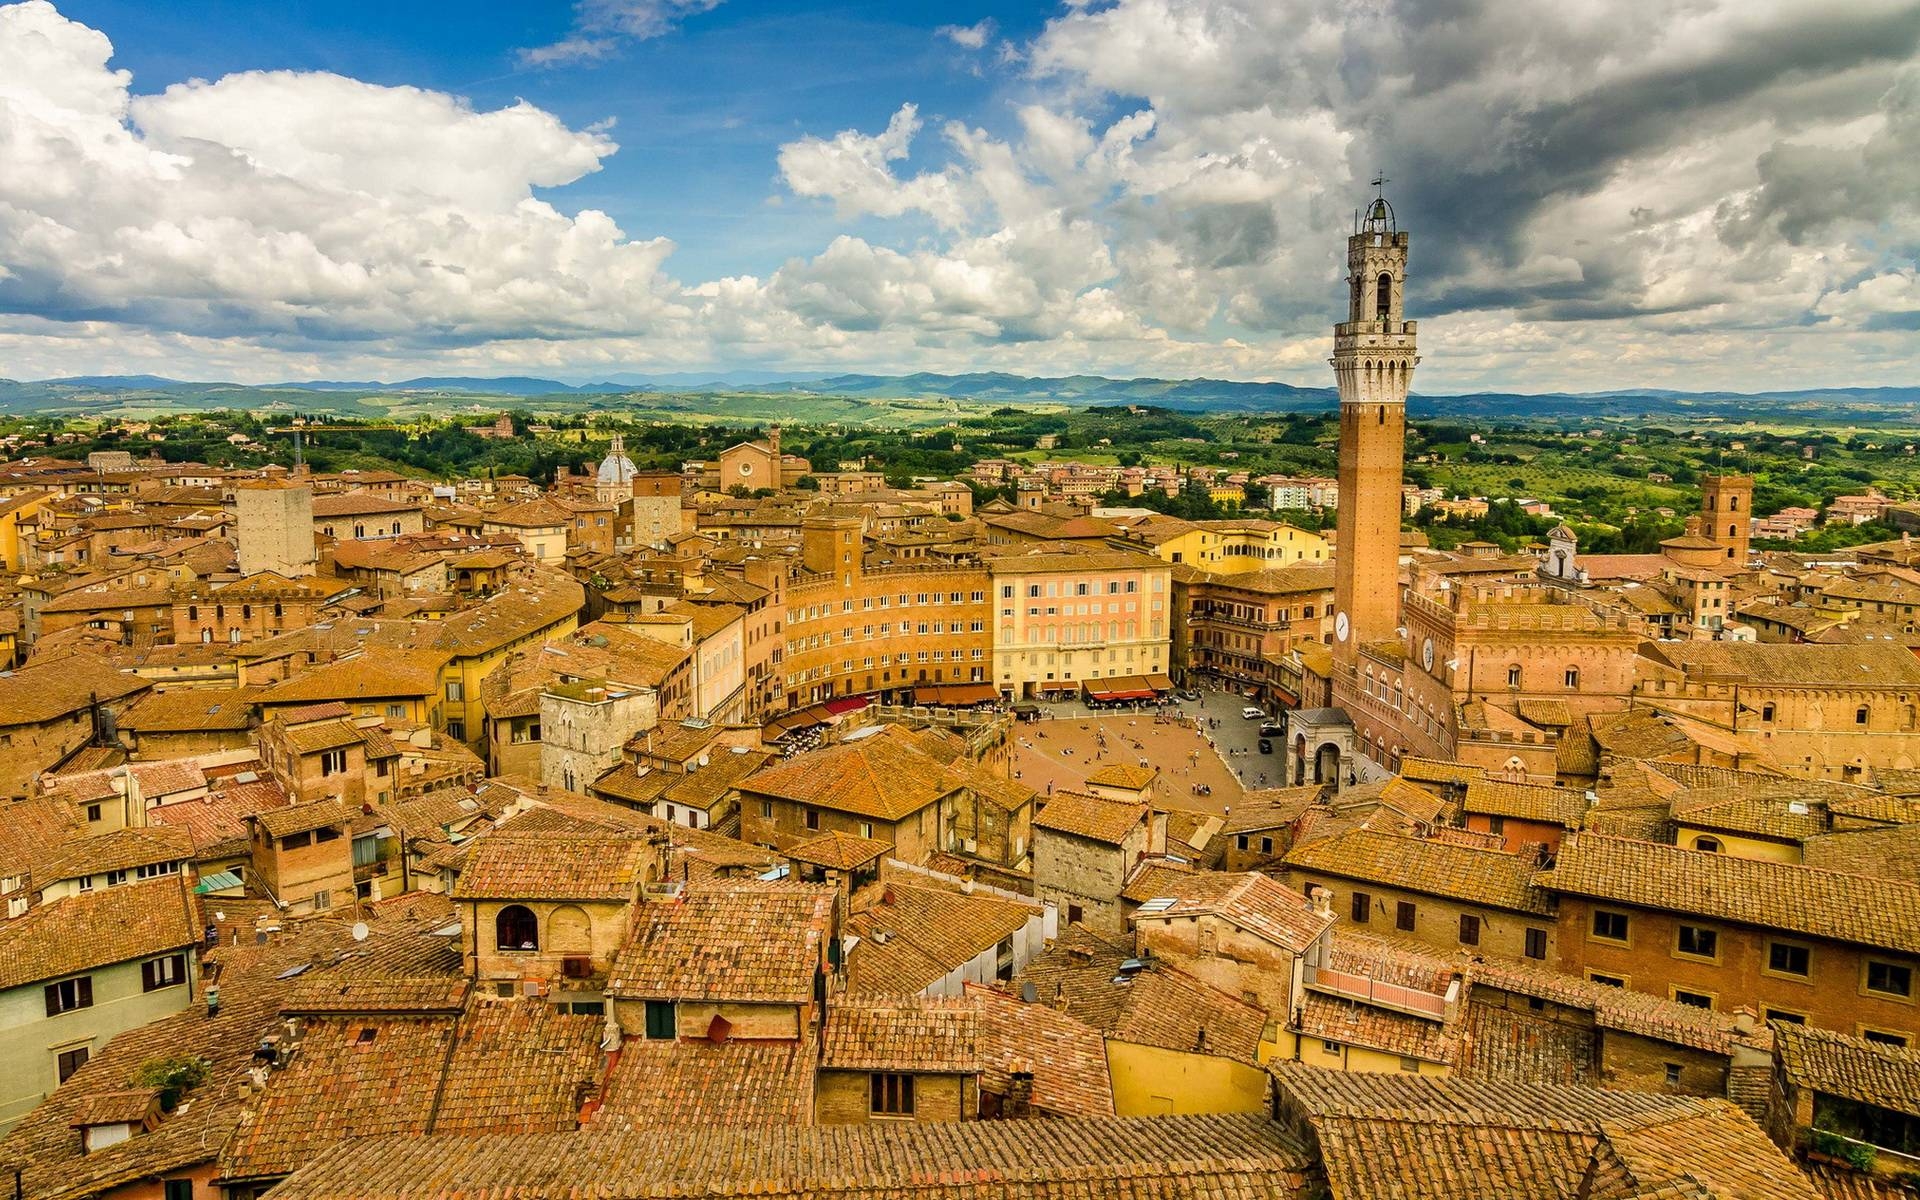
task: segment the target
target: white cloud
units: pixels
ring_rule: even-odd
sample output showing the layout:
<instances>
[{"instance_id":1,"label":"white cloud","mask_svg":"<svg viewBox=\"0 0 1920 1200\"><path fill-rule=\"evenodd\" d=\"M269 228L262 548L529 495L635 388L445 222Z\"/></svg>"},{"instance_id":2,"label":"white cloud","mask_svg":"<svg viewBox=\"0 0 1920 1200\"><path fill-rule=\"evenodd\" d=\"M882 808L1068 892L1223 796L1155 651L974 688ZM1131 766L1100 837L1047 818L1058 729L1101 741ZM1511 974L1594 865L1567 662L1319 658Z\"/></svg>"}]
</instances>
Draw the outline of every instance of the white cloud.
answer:
<instances>
[{"instance_id":1,"label":"white cloud","mask_svg":"<svg viewBox=\"0 0 1920 1200\"><path fill-rule=\"evenodd\" d=\"M828 141L811 135L780 147L778 159L783 180L796 195L832 200L842 217L869 215L896 217L917 211L950 228L964 222L967 213L950 174L928 172L902 181L889 165L908 157L913 139L922 127L915 104L907 103L894 113L883 132L870 136L854 130L841 131Z\"/></svg>"},{"instance_id":2,"label":"white cloud","mask_svg":"<svg viewBox=\"0 0 1920 1200\"><path fill-rule=\"evenodd\" d=\"M935 31L936 35L946 38L962 48L973 50L979 50L985 47L992 38L997 28L997 23L991 18L986 18L972 25L959 25L951 24L938 27Z\"/></svg>"},{"instance_id":3,"label":"white cloud","mask_svg":"<svg viewBox=\"0 0 1920 1200\"><path fill-rule=\"evenodd\" d=\"M719 6L724 0L575 0L573 24L567 36L551 44L521 50L521 62L533 66L557 66L605 59L617 51L624 40L641 41L660 37L674 30L684 18L707 12Z\"/></svg>"},{"instance_id":4,"label":"white cloud","mask_svg":"<svg viewBox=\"0 0 1920 1200\"><path fill-rule=\"evenodd\" d=\"M781 185L757 219L819 221L823 200L849 229L766 273L684 284L665 273L672 242L563 205L565 192L618 150L607 128L576 129L527 102L480 112L453 95L316 73L249 71L136 96L106 37L36 0L0 10L0 357L14 376L118 369L245 378L702 366L1203 374L1323 383L1348 219L1378 167L1414 236L1412 312L1421 318L1426 387L1766 386L1913 380L1920 194L1920 20L1903 0L1863 0L1842 16L1785 0L1636 0L1558 8L1521 0L1462 0L1445 15L1332 0L1132 0L1066 6L1030 44L1000 47L1025 69L1016 104L927 129L908 96L880 129L802 134L776 152ZM611 53L623 40L657 36L718 0L591 1L548 61ZM999 34L987 21L937 31L964 49L986 49Z\"/></svg>"}]
</instances>

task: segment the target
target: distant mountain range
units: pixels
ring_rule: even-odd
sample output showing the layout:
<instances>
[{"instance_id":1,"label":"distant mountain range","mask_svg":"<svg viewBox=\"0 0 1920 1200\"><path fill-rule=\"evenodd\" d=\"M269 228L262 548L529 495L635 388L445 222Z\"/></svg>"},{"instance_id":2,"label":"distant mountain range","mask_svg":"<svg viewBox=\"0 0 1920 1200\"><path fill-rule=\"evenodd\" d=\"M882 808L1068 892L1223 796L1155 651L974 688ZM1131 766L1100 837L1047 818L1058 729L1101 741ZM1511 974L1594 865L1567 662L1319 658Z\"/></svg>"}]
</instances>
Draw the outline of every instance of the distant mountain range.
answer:
<instances>
[{"instance_id":1,"label":"distant mountain range","mask_svg":"<svg viewBox=\"0 0 1920 1200\"><path fill-rule=\"evenodd\" d=\"M1329 409L1337 400L1334 388L1210 379L1117 379L1098 376L1032 377L1003 373L879 375L861 374L818 375L742 371L711 373L621 373L602 381L574 384L534 377L421 377L395 381L306 380L269 385L184 381L154 376L83 376L23 382L0 379L0 410L16 412L108 412L123 407L197 409L228 407L258 408L276 401L289 407L372 413L404 399L410 409L428 408L437 396L458 397L464 408L490 397L543 398L555 404L573 398L592 407L607 407L605 398L622 395L684 398L708 394L734 397L727 410L741 411L737 398L803 396L878 403L943 399L979 407L1041 403L1072 406L1148 405L1190 412L1291 412ZM1636 389L1586 393L1413 395L1410 404L1414 415L1496 419L1611 417L1752 420L1877 424L1912 421L1920 412L1920 386L1794 390L1753 394Z\"/></svg>"}]
</instances>

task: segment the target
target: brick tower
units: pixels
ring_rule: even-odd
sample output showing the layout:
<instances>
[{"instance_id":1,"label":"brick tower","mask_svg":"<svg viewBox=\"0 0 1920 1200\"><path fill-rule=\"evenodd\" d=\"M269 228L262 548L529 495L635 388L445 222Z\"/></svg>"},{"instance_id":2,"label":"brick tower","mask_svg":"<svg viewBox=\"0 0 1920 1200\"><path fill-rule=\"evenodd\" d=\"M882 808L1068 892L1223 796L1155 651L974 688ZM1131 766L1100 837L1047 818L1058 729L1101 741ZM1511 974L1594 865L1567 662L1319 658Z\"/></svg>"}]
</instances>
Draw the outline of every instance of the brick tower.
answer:
<instances>
[{"instance_id":1,"label":"brick tower","mask_svg":"<svg viewBox=\"0 0 1920 1200\"><path fill-rule=\"evenodd\" d=\"M1406 399L1416 362L1416 324L1403 318L1403 294L1409 235L1397 229L1392 207L1378 196L1358 219L1348 242L1350 305L1348 319L1336 326L1333 359L1340 400L1334 654L1338 661L1352 665L1360 645L1394 639L1400 622L1399 564Z\"/></svg>"},{"instance_id":2,"label":"brick tower","mask_svg":"<svg viewBox=\"0 0 1920 1200\"><path fill-rule=\"evenodd\" d=\"M1704 536L1716 543L1723 551L1724 566L1743 568L1747 565L1749 552L1751 509L1754 481L1752 477L1740 475L1713 475L1702 477L1702 502L1700 511Z\"/></svg>"}]
</instances>

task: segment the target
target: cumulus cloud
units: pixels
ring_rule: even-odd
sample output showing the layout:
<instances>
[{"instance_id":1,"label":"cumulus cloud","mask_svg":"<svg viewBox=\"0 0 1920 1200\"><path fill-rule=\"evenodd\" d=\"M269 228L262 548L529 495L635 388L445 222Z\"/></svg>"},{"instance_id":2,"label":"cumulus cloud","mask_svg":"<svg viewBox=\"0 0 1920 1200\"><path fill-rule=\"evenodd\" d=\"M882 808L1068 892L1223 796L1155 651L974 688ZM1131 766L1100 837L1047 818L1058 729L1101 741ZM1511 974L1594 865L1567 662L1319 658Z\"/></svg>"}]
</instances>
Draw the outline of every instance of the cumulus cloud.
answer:
<instances>
[{"instance_id":1,"label":"cumulus cloud","mask_svg":"<svg viewBox=\"0 0 1920 1200\"><path fill-rule=\"evenodd\" d=\"M999 45L1024 74L1014 104L928 125L912 95L889 97L885 126L801 133L776 151L779 189L852 227L760 274L684 283L667 275L670 241L564 205L565 190L618 151L608 130L574 128L526 102L484 112L451 95L318 73L246 72L137 95L104 36L33 0L0 11L0 353L14 363L150 369L165 361L205 363L234 378L410 367L584 372L689 365L1221 375L1324 383L1327 330L1340 301L1344 232L1379 169L1414 245L1409 310L1421 319L1426 387L1762 386L1912 380L1920 205L1920 1L1860 0L1842 10L1785 0L1614 0L1580 7L1520 1L1132 0L1067 5L1029 42ZM718 0L586 1L551 60L609 54L622 40L657 36ZM964 49L986 49L1000 34L987 22L936 31Z\"/></svg>"},{"instance_id":2,"label":"cumulus cloud","mask_svg":"<svg viewBox=\"0 0 1920 1200\"><path fill-rule=\"evenodd\" d=\"M953 177L945 173L924 173L905 180L896 177L891 164L906 159L922 124L915 105L909 102L895 112L882 132L870 135L847 129L826 140L811 135L781 147L777 158L784 183L797 195L832 200L841 216L897 217L917 211L948 227L960 225L967 217Z\"/></svg>"},{"instance_id":3,"label":"cumulus cloud","mask_svg":"<svg viewBox=\"0 0 1920 1200\"><path fill-rule=\"evenodd\" d=\"M935 30L936 35L946 38L958 46L970 50L979 50L985 47L992 38L997 28L997 23L990 17L971 25L942 25Z\"/></svg>"},{"instance_id":4,"label":"cumulus cloud","mask_svg":"<svg viewBox=\"0 0 1920 1200\"><path fill-rule=\"evenodd\" d=\"M600 60L611 56L625 41L640 41L660 37L674 30L684 18L707 12L719 6L722 0L575 0L573 23L566 36L551 44L520 50L521 62L531 66L555 66Z\"/></svg>"}]
</instances>

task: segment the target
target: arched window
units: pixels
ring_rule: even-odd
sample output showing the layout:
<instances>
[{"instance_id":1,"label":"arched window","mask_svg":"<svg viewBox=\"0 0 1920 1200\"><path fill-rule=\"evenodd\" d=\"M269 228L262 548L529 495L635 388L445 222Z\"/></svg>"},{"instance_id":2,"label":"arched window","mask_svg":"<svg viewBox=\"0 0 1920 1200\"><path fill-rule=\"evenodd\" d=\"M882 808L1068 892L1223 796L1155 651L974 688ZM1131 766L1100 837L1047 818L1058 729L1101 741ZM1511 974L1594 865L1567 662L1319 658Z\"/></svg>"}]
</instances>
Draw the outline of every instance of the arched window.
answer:
<instances>
[{"instance_id":1,"label":"arched window","mask_svg":"<svg viewBox=\"0 0 1920 1200\"><path fill-rule=\"evenodd\" d=\"M1517 664L1509 666L1507 673L1507 686L1512 687L1519 687L1521 682L1521 667Z\"/></svg>"},{"instance_id":2,"label":"arched window","mask_svg":"<svg viewBox=\"0 0 1920 1200\"><path fill-rule=\"evenodd\" d=\"M1762 706L1761 713L1761 719L1766 722L1770 722L1774 720L1775 714L1775 706L1771 703L1767 703Z\"/></svg>"},{"instance_id":3,"label":"arched window","mask_svg":"<svg viewBox=\"0 0 1920 1200\"><path fill-rule=\"evenodd\" d=\"M1728 536L1737 536L1737 525L1730 523L1728 527Z\"/></svg>"},{"instance_id":4,"label":"arched window","mask_svg":"<svg viewBox=\"0 0 1920 1200\"><path fill-rule=\"evenodd\" d=\"M1723 849L1722 843L1717 839L1712 837L1702 836L1696 838L1694 844L1696 850L1709 853L1720 853Z\"/></svg>"},{"instance_id":5,"label":"arched window","mask_svg":"<svg viewBox=\"0 0 1920 1200\"><path fill-rule=\"evenodd\" d=\"M539 949L538 921L531 910L522 905L510 905L501 909L496 918L496 946L500 951L530 951Z\"/></svg>"},{"instance_id":6,"label":"arched window","mask_svg":"<svg viewBox=\"0 0 1920 1200\"><path fill-rule=\"evenodd\" d=\"M1384 272L1379 275L1377 282L1376 307L1376 319L1383 322L1389 320L1391 308L1392 276Z\"/></svg>"},{"instance_id":7,"label":"arched window","mask_svg":"<svg viewBox=\"0 0 1920 1200\"><path fill-rule=\"evenodd\" d=\"M1855 719L1856 724L1863 725L1868 724L1870 716L1870 709L1866 706L1862 706L1856 709Z\"/></svg>"},{"instance_id":8,"label":"arched window","mask_svg":"<svg viewBox=\"0 0 1920 1200\"><path fill-rule=\"evenodd\" d=\"M1729 512L1737 512L1739 509L1739 496L1731 496L1729 500L1728 508Z\"/></svg>"},{"instance_id":9,"label":"arched window","mask_svg":"<svg viewBox=\"0 0 1920 1200\"><path fill-rule=\"evenodd\" d=\"M1570 667L1566 669L1564 677L1565 685L1568 689L1573 689L1579 687L1579 671L1577 667Z\"/></svg>"}]
</instances>

